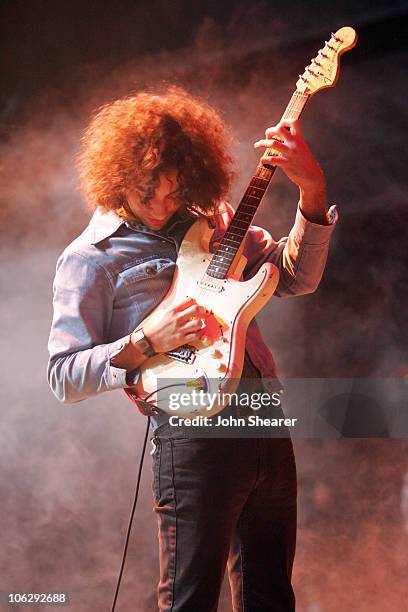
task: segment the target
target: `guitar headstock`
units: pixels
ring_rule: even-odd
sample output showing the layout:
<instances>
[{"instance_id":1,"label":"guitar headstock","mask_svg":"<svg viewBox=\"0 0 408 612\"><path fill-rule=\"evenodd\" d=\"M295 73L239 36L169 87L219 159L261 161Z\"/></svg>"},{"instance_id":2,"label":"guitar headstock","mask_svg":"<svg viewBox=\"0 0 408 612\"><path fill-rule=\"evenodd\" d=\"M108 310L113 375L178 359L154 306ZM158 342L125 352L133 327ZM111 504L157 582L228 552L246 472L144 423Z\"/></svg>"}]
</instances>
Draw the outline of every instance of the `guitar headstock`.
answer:
<instances>
[{"instance_id":1,"label":"guitar headstock","mask_svg":"<svg viewBox=\"0 0 408 612\"><path fill-rule=\"evenodd\" d=\"M354 47L357 41L357 34L353 28L345 26L341 28L334 33L317 55L306 68L303 74L299 76L296 86L297 91L303 94L313 95L320 90L335 85L339 74L339 59L342 54Z\"/></svg>"}]
</instances>

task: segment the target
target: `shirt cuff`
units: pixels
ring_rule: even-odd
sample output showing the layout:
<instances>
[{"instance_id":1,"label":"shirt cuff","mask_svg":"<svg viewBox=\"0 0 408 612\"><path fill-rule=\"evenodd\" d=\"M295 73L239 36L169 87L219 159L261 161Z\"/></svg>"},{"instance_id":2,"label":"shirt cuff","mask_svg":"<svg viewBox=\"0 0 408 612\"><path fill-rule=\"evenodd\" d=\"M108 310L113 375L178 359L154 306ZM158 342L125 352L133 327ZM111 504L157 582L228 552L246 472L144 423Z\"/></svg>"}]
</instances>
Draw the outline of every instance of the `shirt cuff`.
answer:
<instances>
[{"instance_id":1,"label":"shirt cuff","mask_svg":"<svg viewBox=\"0 0 408 612\"><path fill-rule=\"evenodd\" d=\"M108 387L111 391L118 388L124 388L128 386L127 377L129 373L126 369L116 367L111 364L111 359L119 353L125 346L128 336L127 336L108 345L107 356L107 360L105 370L105 380ZM133 373L136 370L132 370Z\"/></svg>"},{"instance_id":2,"label":"shirt cuff","mask_svg":"<svg viewBox=\"0 0 408 612\"><path fill-rule=\"evenodd\" d=\"M131 387L136 386L138 382L140 375L140 367L138 367L130 371L127 371L126 376L126 386Z\"/></svg>"},{"instance_id":3,"label":"shirt cuff","mask_svg":"<svg viewBox=\"0 0 408 612\"><path fill-rule=\"evenodd\" d=\"M303 214L298 204L295 221L295 222L291 232L296 234L299 240L300 240L305 244L324 244L329 240L338 220L338 214L336 206L332 205L326 213L328 224L324 225L309 221Z\"/></svg>"}]
</instances>

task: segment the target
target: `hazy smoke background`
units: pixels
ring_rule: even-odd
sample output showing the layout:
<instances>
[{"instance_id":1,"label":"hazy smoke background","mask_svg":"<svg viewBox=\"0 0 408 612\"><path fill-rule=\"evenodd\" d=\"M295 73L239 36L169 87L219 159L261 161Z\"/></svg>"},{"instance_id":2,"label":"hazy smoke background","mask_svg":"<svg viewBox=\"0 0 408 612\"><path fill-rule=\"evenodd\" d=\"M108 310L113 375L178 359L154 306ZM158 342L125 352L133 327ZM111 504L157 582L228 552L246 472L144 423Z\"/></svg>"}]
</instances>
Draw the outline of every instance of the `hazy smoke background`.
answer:
<instances>
[{"instance_id":1,"label":"hazy smoke background","mask_svg":"<svg viewBox=\"0 0 408 612\"><path fill-rule=\"evenodd\" d=\"M230 200L236 203L259 158L251 146L280 117L299 75L330 33L343 25L355 25L360 35L358 47L344 58L338 87L316 95L304 113L303 131L326 172L330 199L338 204L341 221L333 237L326 275L316 294L293 300L272 300L259 318L282 375L312 377L407 377L406 170L402 160L406 142L407 2L280 2L171 2L60 3L32 0L2 2L1 174L2 264L1 268L3 341L0 449L1 457L1 517L0 592L68 592L73 610L80 612L108 610L113 596L136 477L145 422L119 391L71 406L57 404L45 380L47 338L51 319L51 285L58 253L82 230L88 218L73 162L89 112L111 99L164 81L180 83L218 107L234 130L237 179ZM295 579L299 612L384 612L402 610L406 601L408 506L407 443L403 440L295 440L300 486L300 523ZM155 521L150 492L150 459L147 455L141 492L118 610L153 611L158 568ZM255 221L278 238L290 229L297 200L296 189L279 173ZM220 612L230 611L226 586L220 604Z\"/></svg>"}]
</instances>

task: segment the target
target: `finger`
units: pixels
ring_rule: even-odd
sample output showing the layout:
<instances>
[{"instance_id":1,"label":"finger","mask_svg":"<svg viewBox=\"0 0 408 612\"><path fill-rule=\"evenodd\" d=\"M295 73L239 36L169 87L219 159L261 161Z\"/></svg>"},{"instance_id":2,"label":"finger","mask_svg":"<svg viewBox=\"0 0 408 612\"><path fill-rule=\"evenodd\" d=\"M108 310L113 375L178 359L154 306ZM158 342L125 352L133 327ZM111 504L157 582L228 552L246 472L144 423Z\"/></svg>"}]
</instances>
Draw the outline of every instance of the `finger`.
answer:
<instances>
[{"instance_id":1,"label":"finger","mask_svg":"<svg viewBox=\"0 0 408 612\"><path fill-rule=\"evenodd\" d=\"M275 126L273 126L266 129L265 134L267 139L269 138L278 137L280 140L285 141L289 140L293 137L288 126L280 122Z\"/></svg>"},{"instance_id":2,"label":"finger","mask_svg":"<svg viewBox=\"0 0 408 612\"><path fill-rule=\"evenodd\" d=\"M289 130L290 134L293 136L302 136L302 132L299 120L291 119L281 120L280 125Z\"/></svg>"},{"instance_id":3,"label":"finger","mask_svg":"<svg viewBox=\"0 0 408 612\"><path fill-rule=\"evenodd\" d=\"M204 325L202 319L193 319L195 320L190 320L184 323L180 331L184 334L194 333L198 332L203 329Z\"/></svg>"},{"instance_id":4,"label":"finger","mask_svg":"<svg viewBox=\"0 0 408 612\"><path fill-rule=\"evenodd\" d=\"M207 329L203 328L198 330L188 332L184 334L184 342L186 343L191 342L202 339L206 336L206 330Z\"/></svg>"},{"instance_id":5,"label":"finger","mask_svg":"<svg viewBox=\"0 0 408 612\"><path fill-rule=\"evenodd\" d=\"M194 305L198 305L195 299L191 297L189 297L184 300L176 305L173 309L173 312L180 312Z\"/></svg>"},{"instance_id":6,"label":"finger","mask_svg":"<svg viewBox=\"0 0 408 612\"><path fill-rule=\"evenodd\" d=\"M289 160L287 158L280 155L273 155L271 156L263 156L260 161L263 165L267 167L270 166L283 166L288 163Z\"/></svg>"},{"instance_id":7,"label":"finger","mask_svg":"<svg viewBox=\"0 0 408 612\"><path fill-rule=\"evenodd\" d=\"M187 321L193 318L200 318L205 317L208 312L205 307L201 306L197 304L193 304L184 310L181 316L182 317L182 321Z\"/></svg>"},{"instance_id":8,"label":"finger","mask_svg":"<svg viewBox=\"0 0 408 612\"><path fill-rule=\"evenodd\" d=\"M261 140L254 144L255 148L266 147L275 150L284 155L289 155L292 149L286 145L279 140L271 139L267 140Z\"/></svg>"}]
</instances>

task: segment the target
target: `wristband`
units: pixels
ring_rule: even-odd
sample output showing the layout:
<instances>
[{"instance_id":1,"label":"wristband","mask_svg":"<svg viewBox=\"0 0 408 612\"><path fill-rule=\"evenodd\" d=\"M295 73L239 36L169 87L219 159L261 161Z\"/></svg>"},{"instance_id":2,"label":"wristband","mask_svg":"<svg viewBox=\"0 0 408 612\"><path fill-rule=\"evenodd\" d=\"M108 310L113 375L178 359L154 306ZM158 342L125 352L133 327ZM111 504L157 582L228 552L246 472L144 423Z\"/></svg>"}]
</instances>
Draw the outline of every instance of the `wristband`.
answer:
<instances>
[{"instance_id":1,"label":"wristband","mask_svg":"<svg viewBox=\"0 0 408 612\"><path fill-rule=\"evenodd\" d=\"M150 357L155 356L156 352L144 334L143 329L138 329L132 332L130 336L132 344L138 348L146 357Z\"/></svg>"}]
</instances>

